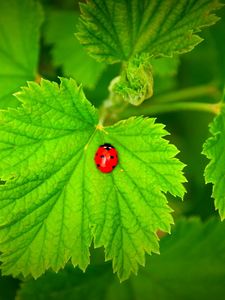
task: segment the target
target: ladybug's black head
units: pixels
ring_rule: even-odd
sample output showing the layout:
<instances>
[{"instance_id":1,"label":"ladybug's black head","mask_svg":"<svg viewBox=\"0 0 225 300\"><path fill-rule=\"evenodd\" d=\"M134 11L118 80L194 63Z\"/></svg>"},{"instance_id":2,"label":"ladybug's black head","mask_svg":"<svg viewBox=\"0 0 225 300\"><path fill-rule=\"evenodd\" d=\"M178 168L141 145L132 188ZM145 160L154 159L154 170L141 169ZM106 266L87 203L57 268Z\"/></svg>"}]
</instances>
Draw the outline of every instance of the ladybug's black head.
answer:
<instances>
[{"instance_id":1,"label":"ladybug's black head","mask_svg":"<svg viewBox=\"0 0 225 300\"><path fill-rule=\"evenodd\" d=\"M113 149L111 148L115 148L109 143L106 143L100 146L101 147L102 147L108 150Z\"/></svg>"}]
</instances>

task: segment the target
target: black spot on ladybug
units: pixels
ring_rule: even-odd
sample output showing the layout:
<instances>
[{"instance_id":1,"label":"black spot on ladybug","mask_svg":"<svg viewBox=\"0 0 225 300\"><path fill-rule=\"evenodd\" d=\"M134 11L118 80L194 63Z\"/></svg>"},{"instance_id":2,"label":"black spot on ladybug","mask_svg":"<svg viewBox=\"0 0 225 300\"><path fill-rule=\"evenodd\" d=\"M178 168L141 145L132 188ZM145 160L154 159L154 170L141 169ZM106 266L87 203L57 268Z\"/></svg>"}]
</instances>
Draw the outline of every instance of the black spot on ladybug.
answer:
<instances>
[{"instance_id":1,"label":"black spot on ladybug","mask_svg":"<svg viewBox=\"0 0 225 300\"><path fill-rule=\"evenodd\" d=\"M103 158L106 156L102 155L99 157Z\"/></svg>"},{"instance_id":2,"label":"black spot on ladybug","mask_svg":"<svg viewBox=\"0 0 225 300\"><path fill-rule=\"evenodd\" d=\"M111 159L114 159L114 156L110 156Z\"/></svg>"},{"instance_id":3,"label":"black spot on ladybug","mask_svg":"<svg viewBox=\"0 0 225 300\"><path fill-rule=\"evenodd\" d=\"M100 164L97 164L97 167L100 167Z\"/></svg>"}]
</instances>

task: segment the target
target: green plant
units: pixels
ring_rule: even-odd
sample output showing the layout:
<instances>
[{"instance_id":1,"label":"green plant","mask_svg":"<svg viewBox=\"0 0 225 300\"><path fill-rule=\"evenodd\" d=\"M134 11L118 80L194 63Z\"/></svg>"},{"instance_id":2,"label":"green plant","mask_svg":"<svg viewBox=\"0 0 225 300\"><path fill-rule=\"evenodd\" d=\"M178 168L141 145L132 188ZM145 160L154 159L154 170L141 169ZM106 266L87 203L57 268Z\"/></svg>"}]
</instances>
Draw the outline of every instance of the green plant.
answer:
<instances>
[{"instance_id":1,"label":"green plant","mask_svg":"<svg viewBox=\"0 0 225 300\"><path fill-rule=\"evenodd\" d=\"M16 288L17 299L101 299L102 294L107 299L146 299L150 297L164 299L204 299L222 295L224 291L225 268L222 264L225 259L223 235L225 225L215 217L206 221L213 213L210 203L210 193L202 182L203 168L206 183L212 183L215 204L222 221L225 217L225 183L224 179L225 143L225 114L223 86L225 81L225 63L224 52L225 22L214 13L225 14L220 1L194 0L175 1L155 0L91 0L80 4L81 14L73 1L60 2L25 0L0 1L0 155L0 245L2 274L10 276L0 278L0 287L3 291L2 299L11 299L15 296L4 292L5 283ZM110 173L104 174L95 167L94 158L98 146L108 142L118 149L119 165ZM211 136L205 142L207 125L212 115ZM183 198L187 188L187 200L181 203L174 197ZM208 166L200 155L203 144L203 154L209 159ZM172 133L169 143L164 123ZM169 235L174 218L176 226L173 233ZM189 110L198 112L197 119L195 114L182 113ZM117 275L122 284L118 283L112 273L112 269ZM215 27L200 32L204 27L208 27L216 23ZM137 277L139 265L145 266ZM194 215L204 219L187 218ZM213 284L206 290L208 280ZM76 266L87 273L82 274ZM176 279L181 287L176 288ZM18 290L18 281L23 282ZM150 258L145 254L154 254ZM188 281L192 288L187 287Z\"/></svg>"}]
</instances>

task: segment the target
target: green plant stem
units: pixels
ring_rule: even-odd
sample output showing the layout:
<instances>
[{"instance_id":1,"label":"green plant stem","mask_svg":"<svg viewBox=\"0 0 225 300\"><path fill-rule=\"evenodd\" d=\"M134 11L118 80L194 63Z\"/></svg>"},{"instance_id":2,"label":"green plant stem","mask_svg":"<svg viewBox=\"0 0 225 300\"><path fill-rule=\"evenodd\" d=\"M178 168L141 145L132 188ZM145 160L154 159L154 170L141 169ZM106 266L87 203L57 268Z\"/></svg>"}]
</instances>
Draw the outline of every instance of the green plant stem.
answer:
<instances>
[{"instance_id":1,"label":"green plant stem","mask_svg":"<svg viewBox=\"0 0 225 300\"><path fill-rule=\"evenodd\" d=\"M221 108L221 103L213 103L215 104L210 103L190 102L179 102L164 104L153 104L149 102L137 107L129 106L124 112L119 115L119 119L122 119L127 118L131 116L137 115L152 116L163 113L181 111L201 111L208 112L213 114L217 114L220 112Z\"/></svg>"},{"instance_id":2,"label":"green plant stem","mask_svg":"<svg viewBox=\"0 0 225 300\"><path fill-rule=\"evenodd\" d=\"M208 96L213 98L218 99L220 95L220 92L216 86L211 83L209 84L203 85L182 89L174 92L168 93L151 98L154 103L161 103L172 102L188 100L192 100L196 98Z\"/></svg>"},{"instance_id":3,"label":"green plant stem","mask_svg":"<svg viewBox=\"0 0 225 300\"><path fill-rule=\"evenodd\" d=\"M131 116L141 115L148 116L152 116L164 113L179 111L201 111L216 114L220 112L222 106L222 102L213 103L197 102L193 102L193 99L196 99L200 97L209 97L213 99L219 99L221 95L220 92L214 83L210 83L208 84L199 86L191 87L157 96L156 96L151 99L147 100L139 106L134 106L127 104L126 109L116 110L114 106L110 112L107 107L108 112L105 120L104 125L112 124L121 119L125 119ZM112 92L110 97L116 97ZM111 98L112 104L113 102Z\"/></svg>"}]
</instances>

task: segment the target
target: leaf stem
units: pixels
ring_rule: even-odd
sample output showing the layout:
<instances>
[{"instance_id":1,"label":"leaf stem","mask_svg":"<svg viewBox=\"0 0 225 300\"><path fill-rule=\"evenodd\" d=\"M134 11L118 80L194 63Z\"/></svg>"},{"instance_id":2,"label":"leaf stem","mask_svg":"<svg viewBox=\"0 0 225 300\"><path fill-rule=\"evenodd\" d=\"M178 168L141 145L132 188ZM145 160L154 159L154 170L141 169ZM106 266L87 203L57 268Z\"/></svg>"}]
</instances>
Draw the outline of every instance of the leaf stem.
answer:
<instances>
[{"instance_id":1,"label":"leaf stem","mask_svg":"<svg viewBox=\"0 0 225 300\"><path fill-rule=\"evenodd\" d=\"M192 100L201 97L205 97L207 96L213 98L214 100L220 98L221 94L215 83L211 82L211 83L203 85L198 86L190 87L176 91L153 97L152 99L147 100L139 106L133 106L127 103L127 107L125 106L120 110L116 110L114 105L111 107L111 111L107 109L108 114L105 114L106 118L106 124L112 124L121 119L125 119L131 116L141 115L148 116L153 116L164 113L180 111L197 111L206 112L214 114L218 114L221 110L222 106L222 102L211 103L201 102L196 102ZM114 94L111 93L111 99ZM111 101L113 103L112 98Z\"/></svg>"},{"instance_id":2,"label":"leaf stem","mask_svg":"<svg viewBox=\"0 0 225 300\"><path fill-rule=\"evenodd\" d=\"M214 114L218 114L220 111L222 106L221 102L217 103L213 103L193 102L180 102L160 104L153 104L149 102L148 104L144 104L138 107L135 107L129 106L126 111L125 111L118 117L121 119L127 118L131 116L137 115L152 116L159 114L170 112L183 111L201 111L208 112Z\"/></svg>"},{"instance_id":3,"label":"leaf stem","mask_svg":"<svg viewBox=\"0 0 225 300\"><path fill-rule=\"evenodd\" d=\"M216 86L211 83L209 84L185 88L174 92L168 93L154 97L153 96L152 101L159 103L173 102L180 101L188 100L192 100L199 97L208 96L213 97L217 100L220 96L220 92Z\"/></svg>"}]
</instances>

